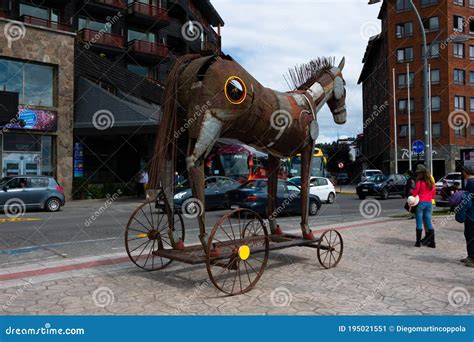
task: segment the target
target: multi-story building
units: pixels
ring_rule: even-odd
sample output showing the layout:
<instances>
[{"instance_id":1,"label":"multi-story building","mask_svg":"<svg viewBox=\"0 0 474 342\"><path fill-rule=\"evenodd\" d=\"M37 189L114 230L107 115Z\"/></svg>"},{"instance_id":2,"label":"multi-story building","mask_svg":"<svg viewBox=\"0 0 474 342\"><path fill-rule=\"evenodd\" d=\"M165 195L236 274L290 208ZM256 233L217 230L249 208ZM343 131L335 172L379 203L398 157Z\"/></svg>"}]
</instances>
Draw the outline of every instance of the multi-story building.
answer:
<instances>
[{"instance_id":1,"label":"multi-story building","mask_svg":"<svg viewBox=\"0 0 474 342\"><path fill-rule=\"evenodd\" d=\"M74 87L68 88L74 95L74 106L68 110L74 114L74 124L67 127L71 136L69 140L75 148L69 148L68 156L73 157L72 163L56 160L52 168L55 176L64 171L57 170L64 165L73 165L74 171L66 169L82 183L130 183L139 170L150 160L161 109L161 99L167 75L176 58L187 53L219 53L221 47L220 28L225 25L209 0L75 0L71 1L49 0L40 1L0 0L0 17L21 22L26 29L32 27L62 36L75 37L75 47L63 45L62 55L67 56L73 55L74 77L69 78ZM11 91L9 83L0 83L1 90ZM62 91L62 85L56 82L55 87ZM33 50L41 58L42 50ZM47 172L38 167L38 174ZM26 105L20 96L20 106ZM0 49L0 59L5 54ZM7 173L3 164L3 174ZM16 58L23 59L20 53Z\"/></svg>"},{"instance_id":2,"label":"multi-story building","mask_svg":"<svg viewBox=\"0 0 474 342\"><path fill-rule=\"evenodd\" d=\"M363 150L364 160L367 166L383 169L386 172L394 171L396 161L401 173L408 169L409 150L408 127L408 107L411 114L411 140L424 140L423 61L422 31L417 17L408 0L383 0L378 18L381 20L381 33L370 39L363 61L364 65L359 81L363 86L364 134ZM460 149L474 145L474 126L469 124L474 117L474 23L474 0L414 0L415 5L419 11L427 34L429 61L431 72L431 113L433 148L433 173L438 177L455 170L460 156ZM395 159L395 144L394 109L397 113L398 162ZM424 154L417 155L412 153L413 164L424 161ZM381 0L371 0L369 4L381 3ZM393 86L393 70L395 70L395 90ZM394 95L397 103L394 108ZM408 63L410 72L406 73Z\"/></svg>"}]
</instances>

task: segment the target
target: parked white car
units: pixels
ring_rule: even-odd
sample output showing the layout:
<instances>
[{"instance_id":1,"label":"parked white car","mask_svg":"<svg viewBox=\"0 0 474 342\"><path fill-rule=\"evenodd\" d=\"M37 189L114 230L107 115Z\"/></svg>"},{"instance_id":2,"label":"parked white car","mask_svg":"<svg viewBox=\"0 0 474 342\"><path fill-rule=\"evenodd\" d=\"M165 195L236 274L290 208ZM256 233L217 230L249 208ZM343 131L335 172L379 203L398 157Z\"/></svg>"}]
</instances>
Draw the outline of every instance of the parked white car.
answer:
<instances>
[{"instance_id":1,"label":"parked white car","mask_svg":"<svg viewBox=\"0 0 474 342\"><path fill-rule=\"evenodd\" d=\"M369 177L377 175L383 175L383 173L381 170L375 169L367 169L362 172L361 178L361 182L365 182L367 179Z\"/></svg>"},{"instance_id":2,"label":"parked white car","mask_svg":"<svg viewBox=\"0 0 474 342\"><path fill-rule=\"evenodd\" d=\"M318 196L322 201L330 204L334 203L336 196L336 191L334 186L331 181L327 178L321 177L310 177L310 194ZM298 186L301 186L301 177L294 177L288 180Z\"/></svg>"},{"instance_id":3,"label":"parked white car","mask_svg":"<svg viewBox=\"0 0 474 342\"><path fill-rule=\"evenodd\" d=\"M459 183L460 186L461 182L461 172L453 172L455 173L450 173L446 175L446 176L442 178L437 182L435 184L437 192L440 192L444 185L444 182L446 182L448 186L450 186L454 185L455 182Z\"/></svg>"}]
</instances>

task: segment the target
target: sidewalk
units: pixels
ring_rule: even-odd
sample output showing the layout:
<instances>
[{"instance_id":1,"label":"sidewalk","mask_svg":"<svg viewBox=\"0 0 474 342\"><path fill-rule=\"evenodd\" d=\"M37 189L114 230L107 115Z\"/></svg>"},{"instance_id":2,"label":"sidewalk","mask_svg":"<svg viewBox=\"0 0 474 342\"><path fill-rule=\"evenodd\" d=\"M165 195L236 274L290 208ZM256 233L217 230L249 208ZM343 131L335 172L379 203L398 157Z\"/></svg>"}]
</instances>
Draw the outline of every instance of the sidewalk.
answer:
<instances>
[{"instance_id":1,"label":"sidewalk","mask_svg":"<svg viewBox=\"0 0 474 342\"><path fill-rule=\"evenodd\" d=\"M337 185L336 187L335 185L336 192L337 194L354 195L356 194L356 185Z\"/></svg>"},{"instance_id":2,"label":"sidewalk","mask_svg":"<svg viewBox=\"0 0 474 342\"><path fill-rule=\"evenodd\" d=\"M104 256L35 264L0 270L0 301L4 314L62 315L67 314L95 315L99 314L162 315L172 314L189 315L252 315L256 314L289 315L391 315L395 314L414 315L474 315L474 270L463 266L458 260L466 255L462 226L446 218L436 218L438 249L413 248L414 231L413 220L381 218L344 225L327 226L338 228L344 239L344 257L336 269L323 270L316 259L316 250L308 248L295 248L272 252L266 270L255 288L247 294L228 298L211 285L204 265L191 266L175 262L163 271L145 272L133 266L123 253Z\"/></svg>"}]
</instances>

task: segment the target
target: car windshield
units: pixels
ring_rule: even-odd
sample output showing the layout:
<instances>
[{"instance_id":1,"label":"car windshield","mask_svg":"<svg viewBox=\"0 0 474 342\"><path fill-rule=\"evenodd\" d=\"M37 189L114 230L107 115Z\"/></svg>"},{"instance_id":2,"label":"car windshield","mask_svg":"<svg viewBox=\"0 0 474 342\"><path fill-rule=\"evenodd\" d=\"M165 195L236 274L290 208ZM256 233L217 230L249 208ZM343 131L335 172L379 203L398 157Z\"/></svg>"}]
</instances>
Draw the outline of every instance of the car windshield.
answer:
<instances>
[{"instance_id":1,"label":"car windshield","mask_svg":"<svg viewBox=\"0 0 474 342\"><path fill-rule=\"evenodd\" d=\"M380 171L366 171L366 176L369 177L377 175L381 175Z\"/></svg>"},{"instance_id":2,"label":"car windshield","mask_svg":"<svg viewBox=\"0 0 474 342\"><path fill-rule=\"evenodd\" d=\"M9 181L13 178L10 177L5 177L1 179L0 182L0 186L4 186Z\"/></svg>"},{"instance_id":3,"label":"car windshield","mask_svg":"<svg viewBox=\"0 0 474 342\"><path fill-rule=\"evenodd\" d=\"M250 181L240 186L240 189L256 189L261 190L266 188L267 186L267 181L259 180L253 180L255 181Z\"/></svg>"},{"instance_id":4,"label":"car windshield","mask_svg":"<svg viewBox=\"0 0 474 342\"><path fill-rule=\"evenodd\" d=\"M461 175L457 174L450 174L446 176L445 179L448 180L459 180L461 179Z\"/></svg>"},{"instance_id":5,"label":"car windshield","mask_svg":"<svg viewBox=\"0 0 474 342\"><path fill-rule=\"evenodd\" d=\"M387 181L387 176L378 174L367 178L367 181L370 182L376 183L376 184L384 182L386 179Z\"/></svg>"},{"instance_id":6,"label":"car windshield","mask_svg":"<svg viewBox=\"0 0 474 342\"><path fill-rule=\"evenodd\" d=\"M298 177L290 179L290 182L298 186L301 186L301 178Z\"/></svg>"}]
</instances>

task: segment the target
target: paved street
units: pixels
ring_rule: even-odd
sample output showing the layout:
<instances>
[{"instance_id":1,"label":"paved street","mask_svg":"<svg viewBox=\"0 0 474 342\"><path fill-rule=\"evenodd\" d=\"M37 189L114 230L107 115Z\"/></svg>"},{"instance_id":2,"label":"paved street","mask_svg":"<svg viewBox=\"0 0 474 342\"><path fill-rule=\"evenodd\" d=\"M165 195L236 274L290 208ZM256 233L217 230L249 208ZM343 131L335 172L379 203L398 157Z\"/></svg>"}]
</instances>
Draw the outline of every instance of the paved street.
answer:
<instances>
[{"instance_id":1,"label":"paved street","mask_svg":"<svg viewBox=\"0 0 474 342\"><path fill-rule=\"evenodd\" d=\"M414 314L474 314L474 273L457 261L465 254L462 227L451 219L437 217L434 223L437 228L438 249L414 248L414 221L403 218L389 218L388 215L400 212L401 198L380 202L383 209L376 218L364 219L359 211L360 201L349 195L339 197L337 204L324 206L320 217L312 218L312 226L317 230L336 228L343 234L345 251L341 262L335 269L325 270L318 264L315 248L295 248L271 252L270 261L262 277L254 289L245 295L225 297L210 282L204 265L189 266L175 262L163 271L145 272L132 265L124 255L121 234L123 225L135 203L120 200L103 213L99 221L87 229L76 224L91 215L91 202L72 203L59 214L28 213L25 217L42 219L40 221L1 223L2 238L10 244L2 256L3 265L0 274L0 303L5 314L189 314L194 315L233 314L341 314L345 315L366 314ZM286 232L297 227L298 218L285 218L280 221ZM36 249L29 246L41 236L48 240L49 246ZM214 211L209 219L213 221L222 213ZM26 242L28 231L32 236L31 242Z\"/></svg>"}]
</instances>

